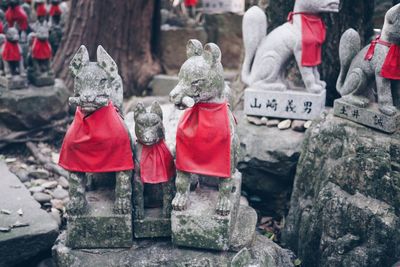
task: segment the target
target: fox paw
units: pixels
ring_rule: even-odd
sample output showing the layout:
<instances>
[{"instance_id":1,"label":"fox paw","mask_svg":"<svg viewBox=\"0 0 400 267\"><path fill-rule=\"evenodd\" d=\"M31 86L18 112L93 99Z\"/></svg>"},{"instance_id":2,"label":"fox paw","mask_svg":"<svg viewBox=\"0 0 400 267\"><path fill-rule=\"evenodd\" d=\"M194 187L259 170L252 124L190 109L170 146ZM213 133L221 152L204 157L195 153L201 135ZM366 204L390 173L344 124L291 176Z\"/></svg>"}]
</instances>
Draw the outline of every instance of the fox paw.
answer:
<instances>
[{"instance_id":1,"label":"fox paw","mask_svg":"<svg viewBox=\"0 0 400 267\"><path fill-rule=\"evenodd\" d=\"M188 197L186 193L185 194L177 193L174 198L172 202L172 206L174 210L181 211L186 209L186 208Z\"/></svg>"}]
</instances>

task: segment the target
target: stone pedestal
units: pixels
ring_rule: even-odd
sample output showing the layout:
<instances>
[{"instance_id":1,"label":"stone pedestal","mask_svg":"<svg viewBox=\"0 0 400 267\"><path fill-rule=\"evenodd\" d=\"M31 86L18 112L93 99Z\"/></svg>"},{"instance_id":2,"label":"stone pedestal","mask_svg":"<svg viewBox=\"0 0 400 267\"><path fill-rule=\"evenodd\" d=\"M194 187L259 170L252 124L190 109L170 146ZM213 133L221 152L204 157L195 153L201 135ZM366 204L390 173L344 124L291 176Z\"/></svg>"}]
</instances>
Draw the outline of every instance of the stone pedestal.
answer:
<instances>
[{"instance_id":1,"label":"stone pedestal","mask_svg":"<svg viewBox=\"0 0 400 267\"><path fill-rule=\"evenodd\" d=\"M28 78L30 82L34 85L38 87L49 86L54 85L55 81L55 75L49 75L49 73L42 73L41 75L37 75L33 70L28 70Z\"/></svg>"},{"instance_id":2,"label":"stone pedestal","mask_svg":"<svg viewBox=\"0 0 400 267\"><path fill-rule=\"evenodd\" d=\"M229 250L238 250L250 244L253 239L255 232L255 227L257 216L254 210L248 207L240 207L241 177L241 173L237 172L234 176L234 186L230 197L231 205L231 210L228 216L221 216L216 214L215 210L218 199L218 192L215 188L211 188L204 185L190 193L187 209L183 211L173 211L171 216L172 234L172 241L175 245L189 247L218 250L226 251ZM241 223L242 220L251 220L246 223ZM243 238L247 240L237 241ZM246 236L241 236L245 233ZM235 240L234 236L238 237Z\"/></svg>"},{"instance_id":3,"label":"stone pedestal","mask_svg":"<svg viewBox=\"0 0 400 267\"><path fill-rule=\"evenodd\" d=\"M27 88L28 86L28 82L27 77L22 77L18 75L13 76L9 78L8 78L4 76L0 75L0 86L6 89L20 89Z\"/></svg>"},{"instance_id":4,"label":"stone pedestal","mask_svg":"<svg viewBox=\"0 0 400 267\"><path fill-rule=\"evenodd\" d=\"M76 216L71 216L68 218L67 241L67 245L72 248L113 248L130 247L132 244L133 235L132 234L132 219L131 214L123 215L114 214L113 210L114 198L114 189L104 189L85 193L89 204L89 210L87 214Z\"/></svg>"},{"instance_id":5,"label":"stone pedestal","mask_svg":"<svg viewBox=\"0 0 400 267\"><path fill-rule=\"evenodd\" d=\"M325 90L318 94L313 94L305 91L297 90L273 91L251 88L246 88L244 96L244 111L246 115L250 115L271 117L291 119L312 120L319 116L325 108L326 94Z\"/></svg>"},{"instance_id":6,"label":"stone pedestal","mask_svg":"<svg viewBox=\"0 0 400 267\"><path fill-rule=\"evenodd\" d=\"M334 115L343 118L353 121L357 123L371 127L382 131L388 133L393 133L400 129L400 115L399 111L395 116L389 116L384 114L380 112L377 103L373 103L367 108L361 108L357 106L351 104L342 99L337 99L334 103Z\"/></svg>"},{"instance_id":7,"label":"stone pedestal","mask_svg":"<svg viewBox=\"0 0 400 267\"><path fill-rule=\"evenodd\" d=\"M163 218L162 212L162 208L146 208L145 210L144 219L140 220L134 220L134 234L135 238L146 238L163 237L167 237L171 236L171 218Z\"/></svg>"}]
</instances>

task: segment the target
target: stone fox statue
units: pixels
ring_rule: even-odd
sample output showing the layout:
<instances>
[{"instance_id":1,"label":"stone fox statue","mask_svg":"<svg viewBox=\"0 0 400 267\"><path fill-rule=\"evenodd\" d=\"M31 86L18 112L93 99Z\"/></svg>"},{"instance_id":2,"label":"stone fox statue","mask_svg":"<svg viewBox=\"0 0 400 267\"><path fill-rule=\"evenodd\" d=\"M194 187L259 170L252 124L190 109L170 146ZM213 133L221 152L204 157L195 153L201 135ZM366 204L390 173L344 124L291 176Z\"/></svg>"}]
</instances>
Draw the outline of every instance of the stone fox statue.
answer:
<instances>
[{"instance_id":1,"label":"stone fox statue","mask_svg":"<svg viewBox=\"0 0 400 267\"><path fill-rule=\"evenodd\" d=\"M175 170L174 160L172 155L164 141L165 137L165 132L163 124L163 115L162 110L158 102L154 102L149 112L147 112L143 104L139 103L136 107L134 112L135 128L135 132L137 139L135 146L135 158L134 195L133 199L134 207L134 218L139 220L144 218L144 195L143 197L144 184L161 184L163 195L163 215L166 219L170 217L172 208L171 205L173 195Z\"/></svg>"},{"instance_id":2,"label":"stone fox statue","mask_svg":"<svg viewBox=\"0 0 400 267\"><path fill-rule=\"evenodd\" d=\"M20 37L17 29L12 27L7 30L6 35L0 34L0 43L1 47L0 50L2 61L2 66L4 74L7 78L11 78L14 75L20 75L25 78L26 72L24 65L24 61L22 53L22 49L19 43Z\"/></svg>"},{"instance_id":3,"label":"stone fox statue","mask_svg":"<svg viewBox=\"0 0 400 267\"><path fill-rule=\"evenodd\" d=\"M263 88L267 90L286 90L287 88L284 75L285 67L289 59L294 56L298 66L307 91L314 93L319 93L325 89L326 83L320 80L320 76L317 67L321 62L321 46L325 39L325 26L318 14L325 12L338 12L339 4L340 0L295 0L294 11L289 14L288 22L280 26L267 35L267 19L265 13L259 7L255 6L249 9L245 14L243 18L243 37L245 49L245 57L242 70L242 78L243 82L250 86L258 88Z\"/></svg>"},{"instance_id":4,"label":"stone fox statue","mask_svg":"<svg viewBox=\"0 0 400 267\"><path fill-rule=\"evenodd\" d=\"M134 166L130 136L121 116L123 93L122 81L119 75L117 66L114 61L100 45L97 50L97 62L90 62L87 49L82 45L70 63L70 70L74 77L74 96L70 98L70 104L78 106L74 119L65 136L60 154L60 160L59 164L70 172L70 201L67 208L70 214L83 214L87 209L88 205L85 197L86 173L96 173L115 172L116 179L114 213L127 214L131 212L131 172Z\"/></svg>"},{"instance_id":5,"label":"stone fox statue","mask_svg":"<svg viewBox=\"0 0 400 267\"><path fill-rule=\"evenodd\" d=\"M379 105L379 110L383 113L390 116L396 114L397 110L393 103L391 80L400 80L400 3L390 9L385 16L385 22L380 36L369 45L361 49L360 35L353 29L347 30L343 35L340 42L339 52L341 64L341 69L337 84L337 90L342 95L344 100L359 107L366 107L369 103L372 97L375 87L377 94L377 101Z\"/></svg>"},{"instance_id":6,"label":"stone fox statue","mask_svg":"<svg viewBox=\"0 0 400 267\"><path fill-rule=\"evenodd\" d=\"M174 210L184 210L188 201L191 173L219 178L219 198L216 207L216 212L221 215L227 215L230 211L230 195L232 188L232 176L235 170L239 143L235 128L236 124L233 116L229 109L225 95L225 89L223 70L221 62L221 52L218 46L212 43L206 44L204 48L198 40L189 40L187 47L187 61L182 65L179 75L179 84L170 92L170 100L180 109L186 109L178 125L176 145L176 166L177 170L176 185L177 192L172 204Z\"/></svg>"}]
</instances>

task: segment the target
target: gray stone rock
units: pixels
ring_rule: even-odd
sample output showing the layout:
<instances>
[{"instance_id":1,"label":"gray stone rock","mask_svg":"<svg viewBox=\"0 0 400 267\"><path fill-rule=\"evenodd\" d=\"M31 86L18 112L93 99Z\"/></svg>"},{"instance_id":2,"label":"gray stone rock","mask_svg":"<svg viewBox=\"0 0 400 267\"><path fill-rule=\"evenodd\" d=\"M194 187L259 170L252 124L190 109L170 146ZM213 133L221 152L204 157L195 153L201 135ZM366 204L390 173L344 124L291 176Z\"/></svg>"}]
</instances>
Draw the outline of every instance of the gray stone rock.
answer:
<instances>
[{"instance_id":1,"label":"gray stone rock","mask_svg":"<svg viewBox=\"0 0 400 267\"><path fill-rule=\"evenodd\" d=\"M61 185L63 188L68 189L69 187L69 183L67 179L65 177L61 176L57 181L59 185Z\"/></svg>"},{"instance_id":2,"label":"gray stone rock","mask_svg":"<svg viewBox=\"0 0 400 267\"><path fill-rule=\"evenodd\" d=\"M250 195L254 194L260 196L264 203L268 203L265 211L276 212L281 215L286 214L298 159L300 155L301 145L304 139L304 133L289 131L281 131L277 128L258 127L247 122L241 110L235 113L238 120L238 133L242 149L240 156L238 167L243 176L243 186L245 191Z\"/></svg>"},{"instance_id":3,"label":"gray stone rock","mask_svg":"<svg viewBox=\"0 0 400 267\"><path fill-rule=\"evenodd\" d=\"M48 181L50 182L43 183L42 186L47 189L52 189L57 187L58 183L57 181Z\"/></svg>"},{"instance_id":4,"label":"gray stone rock","mask_svg":"<svg viewBox=\"0 0 400 267\"><path fill-rule=\"evenodd\" d=\"M11 229L11 231L6 233L0 233L0 266L3 267L13 266L34 256L45 250L50 249L58 235L58 227L56 222L45 211L41 209L39 204L31 197L29 192L23 185L16 176L9 172L5 164L0 161L0 171L1 175L0 184L1 208L12 211L11 215L0 214L0 227L7 227L19 221L22 223L29 223L30 226ZM18 216L17 211L22 208L23 210L23 216Z\"/></svg>"},{"instance_id":5,"label":"gray stone rock","mask_svg":"<svg viewBox=\"0 0 400 267\"><path fill-rule=\"evenodd\" d=\"M60 186L56 188L53 192L53 194L52 194L55 199L57 199L61 200L69 196L69 195L68 191L64 189Z\"/></svg>"},{"instance_id":6,"label":"gray stone rock","mask_svg":"<svg viewBox=\"0 0 400 267\"><path fill-rule=\"evenodd\" d=\"M237 252L215 252L207 250L199 250L184 248L180 248L172 245L169 241L159 240L135 240L131 249L119 249L73 250L65 246L65 234L61 234L53 249L53 257L58 267L76 267L80 266L91 267L96 267L101 266L106 267L121 266L128 265L132 267L157 266L174 266L178 267L191 266L212 266L225 267L234 266L233 263L238 262L238 257L248 255L240 255L242 252L236 258ZM294 254L288 250L283 249L264 236L257 235L253 244L248 250L251 256L249 265L238 265L242 267L247 266L274 267L293 267Z\"/></svg>"},{"instance_id":7,"label":"gray stone rock","mask_svg":"<svg viewBox=\"0 0 400 267\"><path fill-rule=\"evenodd\" d=\"M178 81L179 81L177 76L173 76L160 74L161 75L155 75L149 85L149 87L152 91L152 95L155 96L168 96L170 92L177 85Z\"/></svg>"},{"instance_id":8,"label":"gray stone rock","mask_svg":"<svg viewBox=\"0 0 400 267\"><path fill-rule=\"evenodd\" d=\"M29 190L32 194L40 192L42 192L46 189L42 186L34 186L30 188L29 189Z\"/></svg>"},{"instance_id":9,"label":"gray stone rock","mask_svg":"<svg viewBox=\"0 0 400 267\"><path fill-rule=\"evenodd\" d=\"M47 179L49 176L50 175L48 171L44 169L35 169L37 170L33 170L29 172L29 176L30 176L36 179Z\"/></svg>"},{"instance_id":10,"label":"gray stone rock","mask_svg":"<svg viewBox=\"0 0 400 267\"><path fill-rule=\"evenodd\" d=\"M51 196L49 194L40 192L37 192L33 194L33 198L40 203L43 204L51 201Z\"/></svg>"},{"instance_id":11,"label":"gray stone rock","mask_svg":"<svg viewBox=\"0 0 400 267\"><path fill-rule=\"evenodd\" d=\"M62 80L57 79L54 86L38 87L29 86L28 88L19 90L5 90L0 91L0 105L2 108L0 111L0 122L14 131L30 129L43 125L48 124L50 120L62 117L66 114L69 93Z\"/></svg>"},{"instance_id":12,"label":"gray stone rock","mask_svg":"<svg viewBox=\"0 0 400 267\"><path fill-rule=\"evenodd\" d=\"M307 131L300 160L298 164L289 213L287 217L283 237L283 242L295 251L305 266L377 266L390 266L398 260L399 256L400 232L399 228L400 187L398 183L400 176L400 134L387 135L341 118L335 117L329 112L313 123L312 127Z\"/></svg>"},{"instance_id":13,"label":"gray stone rock","mask_svg":"<svg viewBox=\"0 0 400 267\"><path fill-rule=\"evenodd\" d=\"M307 121L298 120L294 120L292 123L291 127L294 131L303 132L305 131L305 127L304 126L306 122Z\"/></svg>"}]
</instances>

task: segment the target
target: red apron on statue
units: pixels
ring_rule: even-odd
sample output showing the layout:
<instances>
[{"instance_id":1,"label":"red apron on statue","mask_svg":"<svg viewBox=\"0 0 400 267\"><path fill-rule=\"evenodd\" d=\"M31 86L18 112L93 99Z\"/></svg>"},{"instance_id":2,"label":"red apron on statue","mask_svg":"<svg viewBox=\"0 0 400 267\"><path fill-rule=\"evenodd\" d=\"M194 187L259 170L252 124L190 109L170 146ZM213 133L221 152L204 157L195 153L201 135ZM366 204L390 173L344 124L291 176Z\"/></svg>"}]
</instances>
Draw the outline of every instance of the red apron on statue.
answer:
<instances>
[{"instance_id":1,"label":"red apron on statue","mask_svg":"<svg viewBox=\"0 0 400 267\"><path fill-rule=\"evenodd\" d=\"M140 173L142 182L148 184L155 184L167 182L175 175L175 169L174 160L172 155L165 143L164 140L162 140L156 144L148 146L146 145L142 145L142 152L140 160Z\"/></svg>"},{"instance_id":2,"label":"red apron on statue","mask_svg":"<svg viewBox=\"0 0 400 267\"><path fill-rule=\"evenodd\" d=\"M94 173L103 172L114 172L128 170L132 170L134 167L131 145L129 135L122 119L110 101L108 106L103 107L88 116L86 118L78 106L74 120L66 134L61 148L59 165L68 171L81 172L90 172Z\"/></svg>"},{"instance_id":3,"label":"red apron on statue","mask_svg":"<svg viewBox=\"0 0 400 267\"><path fill-rule=\"evenodd\" d=\"M11 7L8 8L5 15L9 27L14 27L14 24L17 23L21 31L26 31L28 28L28 18L25 12L22 8L21 6L17 6L13 8Z\"/></svg>"},{"instance_id":4,"label":"red apron on statue","mask_svg":"<svg viewBox=\"0 0 400 267\"><path fill-rule=\"evenodd\" d=\"M4 33L4 26L2 21L0 21L0 33Z\"/></svg>"},{"instance_id":5,"label":"red apron on statue","mask_svg":"<svg viewBox=\"0 0 400 267\"><path fill-rule=\"evenodd\" d=\"M366 55L365 56L365 60L372 60L373 56L374 56L375 48L377 44L383 45L389 47L389 51L382 66L381 75L382 77L393 80L400 80L400 46L381 40L379 35L375 40L372 41Z\"/></svg>"},{"instance_id":6,"label":"red apron on statue","mask_svg":"<svg viewBox=\"0 0 400 267\"><path fill-rule=\"evenodd\" d=\"M20 61L21 59L21 54L20 50L19 45L18 43L8 42L10 41L6 40L3 46L2 57L5 61Z\"/></svg>"},{"instance_id":7,"label":"red apron on statue","mask_svg":"<svg viewBox=\"0 0 400 267\"><path fill-rule=\"evenodd\" d=\"M288 21L292 22L294 15L301 15L302 43L302 66L311 67L317 66L321 64L322 60L322 46L326 38L326 27L322 19L319 15L312 14L299 12L291 12L288 17Z\"/></svg>"},{"instance_id":8,"label":"red apron on statue","mask_svg":"<svg viewBox=\"0 0 400 267\"><path fill-rule=\"evenodd\" d=\"M196 6L198 1L199 0L184 0L185 6L187 7Z\"/></svg>"},{"instance_id":9,"label":"red apron on statue","mask_svg":"<svg viewBox=\"0 0 400 267\"><path fill-rule=\"evenodd\" d=\"M63 13L62 12L60 8L59 5L53 5L55 4L51 5L51 7L49 13L50 16L59 16Z\"/></svg>"},{"instance_id":10,"label":"red apron on statue","mask_svg":"<svg viewBox=\"0 0 400 267\"><path fill-rule=\"evenodd\" d=\"M41 3L37 5L36 10L36 14L38 17L42 17L47 15L47 12L46 7L44 3Z\"/></svg>"},{"instance_id":11,"label":"red apron on statue","mask_svg":"<svg viewBox=\"0 0 400 267\"><path fill-rule=\"evenodd\" d=\"M50 59L52 56L52 51L51 46L48 40L39 40L38 38L34 38L32 46L32 58L37 59L43 60Z\"/></svg>"},{"instance_id":12,"label":"red apron on statue","mask_svg":"<svg viewBox=\"0 0 400 267\"><path fill-rule=\"evenodd\" d=\"M193 107L186 110L179 122L176 137L176 166L178 170L203 175L220 177L221 178L229 178L231 175L231 140L229 120L229 108L227 103L198 103Z\"/></svg>"}]
</instances>

